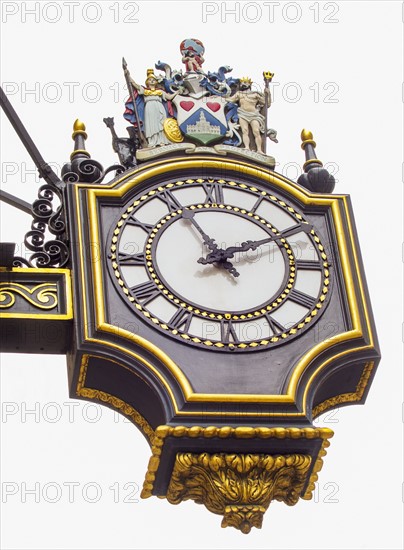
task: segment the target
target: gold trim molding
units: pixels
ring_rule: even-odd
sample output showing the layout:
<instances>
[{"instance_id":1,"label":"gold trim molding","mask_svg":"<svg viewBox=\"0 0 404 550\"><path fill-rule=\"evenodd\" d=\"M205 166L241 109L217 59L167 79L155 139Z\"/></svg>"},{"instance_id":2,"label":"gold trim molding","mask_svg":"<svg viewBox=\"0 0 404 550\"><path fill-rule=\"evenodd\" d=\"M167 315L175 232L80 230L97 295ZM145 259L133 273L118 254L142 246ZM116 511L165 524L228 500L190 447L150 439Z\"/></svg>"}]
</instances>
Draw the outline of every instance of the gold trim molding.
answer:
<instances>
[{"instance_id":1,"label":"gold trim molding","mask_svg":"<svg viewBox=\"0 0 404 550\"><path fill-rule=\"evenodd\" d=\"M305 500L311 500L313 497L313 492L315 488L315 484L318 480L318 474L323 466L323 458L327 453L326 449L330 446L330 442L326 439L324 439L321 447L317 456L316 461L313 467L310 477L308 485L304 494L302 497Z\"/></svg>"},{"instance_id":2,"label":"gold trim molding","mask_svg":"<svg viewBox=\"0 0 404 550\"><path fill-rule=\"evenodd\" d=\"M195 393L185 375L164 351L138 335L120 329L107 323L102 294L103 282L103 274L99 259L94 258L91 275L95 292L95 322L97 329L103 332L118 332L122 338L138 343L140 347L149 351L161 361L178 382L187 402L221 401L234 402L295 403L299 383L303 372L312 359L327 349L343 342L352 342L348 348L330 357L321 364L310 378L302 399L302 412L284 413L296 417L307 415L306 400L309 387L326 366L338 358L354 354L360 351L375 349L372 328L369 317L368 308L350 215L349 206L346 195L328 195L312 194L280 175L244 162L220 158L195 157L194 159L178 158L167 164L166 159L149 164L124 176L119 180L100 188L87 184L77 184L75 188L80 241L82 240L83 230L80 221L80 193L84 190L88 198L88 208L87 213L90 223L90 237L93 243L100 243L97 203L102 197L121 198L131 189L147 179L162 175L174 169L182 172L202 165L205 170L209 168L225 170L236 170L245 176L252 175L282 190L286 189L304 205L312 204L330 207L335 225L339 250L343 267L344 281L347 293L353 328L326 341L317 344L301 358L290 377L285 393L280 395L265 395L235 394L228 395ZM176 414L186 416L195 412L183 411L174 396L164 374L155 371L151 364L140 358L160 379L169 392ZM96 342L119 349L126 353L133 354L125 344L113 344L101 339L92 339L85 331L84 339L89 342ZM81 278L83 282L82 295L84 311L86 311L86 282L83 264L81 266ZM365 325L370 343L357 345L355 341L364 336ZM363 327L358 300L364 308ZM348 242L351 243L354 261L350 260ZM344 229L343 216L347 216L348 228ZM355 290L354 279L359 281L359 290ZM222 413L207 412L203 414L214 416ZM279 414L270 412L262 415L275 416ZM81 249L81 258L85 254Z\"/></svg>"},{"instance_id":3,"label":"gold trim molding","mask_svg":"<svg viewBox=\"0 0 404 550\"><path fill-rule=\"evenodd\" d=\"M338 395L330 398L322 402L313 408L313 418L317 417L328 410L337 406L344 403L351 402L360 401L368 384L369 380L375 365L373 361L366 363L364 368L359 381L355 390L357 391Z\"/></svg>"},{"instance_id":4,"label":"gold trim molding","mask_svg":"<svg viewBox=\"0 0 404 550\"><path fill-rule=\"evenodd\" d=\"M211 426L207 427L195 426L191 427L181 426L160 426L156 428L154 437L152 441L152 455L149 461L148 470L145 477L141 498L147 498L151 497L158 468L165 440L168 437L185 438L202 438L209 439L215 437L222 439L228 438L245 439L267 439L271 438L282 439L322 439L323 441L310 477L308 488L305 493L305 497L309 500L312 491L314 490L314 484L318 478L317 474L321 470L323 463L322 459L326 454L326 449L330 444L328 440L333 437L334 433L330 428L289 428L277 427L273 428L261 427L239 427L235 428L228 426L219 427Z\"/></svg>"},{"instance_id":5,"label":"gold trim molding","mask_svg":"<svg viewBox=\"0 0 404 550\"><path fill-rule=\"evenodd\" d=\"M264 514L273 500L282 501L289 505L296 504L302 492L312 460L310 455L293 454L289 455L248 454L209 454L177 453L173 471L166 498L172 505L187 500L193 500L199 504L204 504L209 511L223 516L222 527L232 526L247 535L252 527L261 528Z\"/></svg>"},{"instance_id":6,"label":"gold trim molding","mask_svg":"<svg viewBox=\"0 0 404 550\"><path fill-rule=\"evenodd\" d=\"M85 387L85 383L89 361L92 356L88 355L83 355L76 392L77 396L99 401L105 404L111 405L115 409L127 417L138 426L138 427L150 442L154 440L155 436L155 432L147 421L139 412L126 402L115 396L103 391ZM110 360L108 361L120 364Z\"/></svg>"}]
</instances>

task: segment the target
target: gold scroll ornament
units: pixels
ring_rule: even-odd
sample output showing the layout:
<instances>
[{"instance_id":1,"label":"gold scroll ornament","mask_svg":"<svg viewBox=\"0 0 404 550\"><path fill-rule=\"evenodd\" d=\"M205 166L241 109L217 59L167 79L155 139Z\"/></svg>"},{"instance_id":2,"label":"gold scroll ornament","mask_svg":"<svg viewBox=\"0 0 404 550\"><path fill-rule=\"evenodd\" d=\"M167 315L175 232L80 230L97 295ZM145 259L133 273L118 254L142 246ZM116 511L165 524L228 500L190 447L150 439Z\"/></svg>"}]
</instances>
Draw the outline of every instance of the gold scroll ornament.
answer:
<instances>
[{"instance_id":1,"label":"gold scroll ornament","mask_svg":"<svg viewBox=\"0 0 404 550\"><path fill-rule=\"evenodd\" d=\"M8 282L6 283L0 283L0 309L7 309L13 307L16 300L16 296L19 296L36 308L44 310L49 310L55 308L58 304L57 287L57 283L43 283L30 288L28 286L17 283Z\"/></svg>"}]
</instances>

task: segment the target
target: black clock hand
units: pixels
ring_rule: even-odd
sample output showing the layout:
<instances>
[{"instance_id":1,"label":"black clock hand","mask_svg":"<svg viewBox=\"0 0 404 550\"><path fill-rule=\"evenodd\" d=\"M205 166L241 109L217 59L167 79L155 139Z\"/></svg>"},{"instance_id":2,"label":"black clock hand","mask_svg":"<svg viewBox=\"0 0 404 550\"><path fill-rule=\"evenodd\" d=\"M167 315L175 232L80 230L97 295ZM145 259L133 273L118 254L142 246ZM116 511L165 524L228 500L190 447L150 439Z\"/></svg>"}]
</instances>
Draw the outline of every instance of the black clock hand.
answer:
<instances>
[{"instance_id":1,"label":"black clock hand","mask_svg":"<svg viewBox=\"0 0 404 550\"><path fill-rule=\"evenodd\" d=\"M222 251L223 259L233 257L235 252L242 252L250 250L256 250L260 246L269 242L281 239L283 235L274 235L274 236L264 239L256 241L247 241L242 243L238 246L229 247Z\"/></svg>"},{"instance_id":2,"label":"black clock hand","mask_svg":"<svg viewBox=\"0 0 404 550\"><path fill-rule=\"evenodd\" d=\"M212 252L218 249L218 245L215 243L215 239L210 238L202 229L198 223L195 219L195 211L188 209L183 209L182 214L182 218L189 220L194 226L201 235L204 242Z\"/></svg>"},{"instance_id":3,"label":"black clock hand","mask_svg":"<svg viewBox=\"0 0 404 550\"><path fill-rule=\"evenodd\" d=\"M276 239L281 239L280 234L272 237L258 241L248 241L241 244L241 246L237 246L229 247L226 249L217 248L208 254L206 258L200 257L197 262L205 265L207 264L218 263L222 267L229 271L233 276L237 277L240 275L234 267L232 263L227 260L233 257L235 252L244 251L251 249L255 250L259 246Z\"/></svg>"},{"instance_id":4,"label":"black clock hand","mask_svg":"<svg viewBox=\"0 0 404 550\"><path fill-rule=\"evenodd\" d=\"M202 263L206 263L223 262L223 261L233 257L235 252L243 252L251 249L254 250L260 246L269 242L279 240L285 237L300 231L307 233L309 233L312 228L311 224L305 224L301 226L289 228L279 233L268 238L255 241L248 241L244 242L239 246L234 246L223 249L218 249L209 254L206 259L207 261L201 262L202 258L197 262Z\"/></svg>"},{"instance_id":5,"label":"black clock hand","mask_svg":"<svg viewBox=\"0 0 404 550\"><path fill-rule=\"evenodd\" d=\"M218 249L208 254L206 258L201 257L197 261L201 264L205 265L209 264L218 263L222 267L231 273L234 277L238 277L240 275L234 267L232 263L225 258L221 253L226 252L222 249Z\"/></svg>"},{"instance_id":6,"label":"black clock hand","mask_svg":"<svg viewBox=\"0 0 404 550\"><path fill-rule=\"evenodd\" d=\"M209 258L219 250L223 249L218 249L218 245L215 243L215 239L210 238L202 229L198 223L195 219L195 211L188 209L183 209L182 213L182 217L191 221L194 226L201 235L204 242L212 252L208 254L207 258ZM230 272L234 277L238 277L239 274L234 267L232 263L226 260L226 258L221 258L220 262L221 266ZM216 260L210 261L205 260L204 258L200 258L197 263L206 264L215 263Z\"/></svg>"},{"instance_id":7,"label":"black clock hand","mask_svg":"<svg viewBox=\"0 0 404 550\"><path fill-rule=\"evenodd\" d=\"M241 243L241 246L235 246L229 247L225 249L217 249L208 254L206 258L199 258L198 263L206 264L211 263L221 263L230 258L234 257L234 252L242 252L247 251L251 249L254 250L260 246L269 242L282 238L280 235L277 235L272 237L258 241L248 241Z\"/></svg>"}]
</instances>

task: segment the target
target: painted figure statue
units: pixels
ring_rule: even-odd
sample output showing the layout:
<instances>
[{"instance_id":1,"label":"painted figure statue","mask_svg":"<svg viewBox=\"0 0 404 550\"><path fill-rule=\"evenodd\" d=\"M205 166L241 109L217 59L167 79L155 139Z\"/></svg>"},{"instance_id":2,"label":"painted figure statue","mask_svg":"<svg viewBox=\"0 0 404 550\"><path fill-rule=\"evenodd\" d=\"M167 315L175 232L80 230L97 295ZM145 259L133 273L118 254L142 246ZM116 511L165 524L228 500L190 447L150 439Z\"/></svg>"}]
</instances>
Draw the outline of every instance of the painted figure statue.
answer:
<instances>
[{"instance_id":1,"label":"painted figure statue","mask_svg":"<svg viewBox=\"0 0 404 550\"><path fill-rule=\"evenodd\" d=\"M238 103L239 106L237 112L241 129L244 148L251 149L250 142L249 129L251 128L255 143L256 150L263 153L262 140L261 134L265 134L266 130L265 125L265 117L260 113L265 104L264 94L257 92L251 90L252 82L250 78L245 77L240 80L240 89L235 94L228 98L229 102ZM269 89L265 87L265 94L269 94Z\"/></svg>"},{"instance_id":2,"label":"painted figure statue","mask_svg":"<svg viewBox=\"0 0 404 550\"><path fill-rule=\"evenodd\" d=\"M204 47L200 40L190 38L182 41L180 47L182 61L185 65L185 71L173 70L167 63L159 61L154 65L157 70L164 71L164 75L156 75L152 69L148 69L144 87L131 78L125 60L123 60L124 72L130 96L125 105L124 118L133 124L138 148L151 149L160 146L171 145L180 149L189 144L191 148L196 146L215 147L219 145L243 148L254 154L266 154L266 136L276 142L276 131L267 128L267 110L272 102L268 85L274 74L264 71L264 93L251 90L252 82L250 78L236 78L229 76L232 68L224 64L216 71L202 71Z\"/></svg>"},{"instance_id":3,"label":"painted figure statue","mask_svg":"<svg viewBox=\"0 0 404 550\"><path fill-rule=\"evenodd\" d=\"M181 42L180 49L182 56L182 61L185 65L186 69L186 72L191 72L202 71L202 65L204 61L203 55L205 50L202 42L196 39L186 39Z\"/></svg>"},{"instance_id":4,"label":"painted figure statue","mask_svg":"<svg viewBox=\"0 0 404 550\"><path fill-rule=\"evenodd\" d=\"M164 145L171 143L166 136L163 129L166 118L173 115L172 105L167 103L180 92L169 93L165 92L160 86L157 78L152 69L148 69L145 83L145 87L140 85L130 78L131 83L137 92L135 99L140 120L143 125L143 131L149 147ZM132 100L133 105L133 100L131 97L129 102Z\"/></svg>"}]
</instances>

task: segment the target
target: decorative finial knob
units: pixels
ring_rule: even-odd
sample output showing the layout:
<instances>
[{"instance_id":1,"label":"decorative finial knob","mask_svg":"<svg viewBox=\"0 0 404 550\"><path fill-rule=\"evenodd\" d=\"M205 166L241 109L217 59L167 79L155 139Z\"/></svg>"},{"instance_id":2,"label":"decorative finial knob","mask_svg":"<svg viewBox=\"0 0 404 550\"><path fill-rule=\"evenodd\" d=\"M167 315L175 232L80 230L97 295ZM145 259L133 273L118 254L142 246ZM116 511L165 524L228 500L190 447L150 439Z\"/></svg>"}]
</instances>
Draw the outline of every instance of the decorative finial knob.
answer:
<instances>
[{"instance_id":1,"label":"decorative finial knob","mask_svg":"<svg viewBox=\"0 0 404 550\"><path fill-rule=\"evenodd\" d=\"M73 125L73 130L72 138L75 144L74 150L71 154L70 158L71 160L76 157L83 157L90 158L90 154L86 151L85 146L85 141L88 137L85 131L86 127L84 123L78 119L76 119Z\"/></svg>"},{"instance_id":2,"label":"decorative finial knob","mask_svg":"<svg viewBox=\"0 0 404 550\"><path fill-rule=\"evenodd\" d=\"M304 173L299 176L298 183L311 191L323 193L330 193L333 191L335 184L335 179L323 166L322 162L317 157L315 151L316 143L313 139L313 135L311 131L303 129L301 133L302 142L301 146L305 153L306 160L303 166Z\"/></svg>"},{"instance_id":3,"label":"decorative finial knob","mask_svg":"<svg viewBox=\"0 0 404 550\"><path fill-rule=\"evenodd\" d=\"M86 127L84 123L78 119L75 119L73 126L73 131L72 138L74 142L74 149L70 156L70 162L66 163L62 168L62 178L65 183L75 183L79 181L86 183L97 183L104 178L102 165L98 162L92 159L90 154L86 149L86 145L85 143L87 138Z\"/></svg>"},{"instance_id":4,"label":"decorative finial knob","mask_svg":"<svg viewBox=\"0 0 404 550\"><path fill-rule=\"evenodd\" d=\"M86 127L84 123L78 119L76 119L73 125L73 130L72 139L75 140L76 136L80 136L80 135L84 137L84 140L86 140L88 136L87 135L85 131Z\"/></svg>"},{"instance_id":5,"label":"decorative finial knob","mask_svg":"<svg viewBox=\"0 0 404 550\"><path fill-rule=\"evenodd\" d=\"M306 146L308 145L312 145L314 149L316 147L316 143L313 139L313 135L311 131L304 129L303 129L301 133L301 137L302 141L301 148L306 151Z\"/></svg>"},{"instance_id":6,"label":"decorative finial knob","mask_svg":"<svg viewBox=\"0 0 404 550\"><path fill-rule=\"evenodd\" d=\"M301 133L301 140L304 141L309 140L313 140L313 135L311 131L304 129L303 129Z\"/></svg>"},{"instance_id":7,"label":"decorative finial knob","mask_svg":"<svg viewBox=\"0 0 404 550\"><path fill-rule=\"evenodd\" d=\"M76 131L80 131L78 130L85 131L86 129L85 124L81 121L78 119L76 119L73 125L73 130Z\"/></svg>"}]
</instances>

